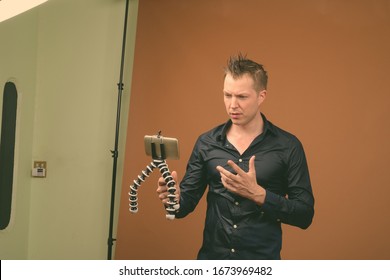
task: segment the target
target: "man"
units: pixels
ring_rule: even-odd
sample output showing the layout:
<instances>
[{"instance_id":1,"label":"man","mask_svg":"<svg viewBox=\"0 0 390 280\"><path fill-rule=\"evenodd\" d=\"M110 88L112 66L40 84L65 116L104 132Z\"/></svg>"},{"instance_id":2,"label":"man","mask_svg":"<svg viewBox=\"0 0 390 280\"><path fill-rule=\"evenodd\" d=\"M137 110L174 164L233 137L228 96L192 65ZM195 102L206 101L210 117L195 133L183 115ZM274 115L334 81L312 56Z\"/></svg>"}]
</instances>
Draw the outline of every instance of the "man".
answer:
<instances>
[{"instance_id":1,"label":"man","mask_svg":"<svg viewBox=\"0 0 390 280\"><path fill-rule=\"evenodd\" d=\"M198 138L188 163L186 173L176 193L181 207L176 214L176 218L183 218L194 210L208 186L206 219L203 236L203 243L198 255L198 259L281 259L282 237L281 222L305 229L311 224L314 213L314 201L305 154L302 145L296 137L272 124L260 111L261 105L266 98L268 74L261 65L241 55L229 59L225 72L223 93L226 110L230 120L203 134ZM157 192L163 203L167 204L167 188L163 178L159 178ZM172 172L175 180L177 181L177 172Z\"/></svg>"}]
</instances>

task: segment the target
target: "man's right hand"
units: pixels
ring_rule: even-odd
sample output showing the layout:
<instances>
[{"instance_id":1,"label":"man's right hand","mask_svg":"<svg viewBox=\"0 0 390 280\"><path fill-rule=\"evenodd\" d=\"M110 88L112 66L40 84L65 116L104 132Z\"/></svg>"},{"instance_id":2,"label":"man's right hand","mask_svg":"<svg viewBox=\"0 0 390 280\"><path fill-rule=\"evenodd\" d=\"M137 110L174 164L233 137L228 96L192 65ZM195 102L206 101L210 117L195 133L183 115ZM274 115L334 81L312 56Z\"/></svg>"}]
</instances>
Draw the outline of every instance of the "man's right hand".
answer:
<instances>
[{"instance_id":1,"label":"man's right hand","mask_svg":"<svg viewBox=\"0 0 390 280\"><path fill-rule=\"evenodd\" d=\"M159 198L165 206L169 205L166 203L169 201L168 194L169 194L167 184L162 176L158 179L158 186L156 191L158 195ZM173 170L171 174L176 184L175 185L176 189L175 194L176 198L175 198L178 203L179 203L180 197L180 189L179 184L177 178L177 172Z\"/></svg>"}]
</instances>

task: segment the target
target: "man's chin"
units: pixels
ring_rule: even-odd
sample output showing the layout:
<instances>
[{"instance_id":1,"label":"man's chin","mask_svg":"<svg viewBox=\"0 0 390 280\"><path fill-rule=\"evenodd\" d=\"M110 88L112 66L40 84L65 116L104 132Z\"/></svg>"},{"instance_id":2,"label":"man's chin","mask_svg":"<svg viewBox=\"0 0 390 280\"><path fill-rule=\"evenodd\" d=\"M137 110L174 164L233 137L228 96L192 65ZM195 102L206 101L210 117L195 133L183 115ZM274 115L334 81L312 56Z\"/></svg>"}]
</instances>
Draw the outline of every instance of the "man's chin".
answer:
<instances>
[{"instance_id":1,"label":"man's chin","mask_svg":"<svg viewBox=\"0 0 390 280\"><path fill-rule=\"evenodd\" d=\"M232 124L237 125L241 125L242 123L243 122L237 119L232 119L231 117Z\"/></svg>"}]
</instances>

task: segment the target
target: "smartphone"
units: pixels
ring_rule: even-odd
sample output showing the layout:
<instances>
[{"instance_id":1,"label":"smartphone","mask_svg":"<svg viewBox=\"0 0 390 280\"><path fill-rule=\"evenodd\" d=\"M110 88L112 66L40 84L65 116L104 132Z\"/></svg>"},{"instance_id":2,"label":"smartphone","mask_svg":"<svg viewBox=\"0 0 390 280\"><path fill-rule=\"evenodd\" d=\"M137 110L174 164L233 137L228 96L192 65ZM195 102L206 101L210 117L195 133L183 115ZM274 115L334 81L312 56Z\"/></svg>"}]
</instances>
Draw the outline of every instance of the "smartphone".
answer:
<instances>
[{"instance_id":1,"label":"smartphone","mask_svg":"<svg viewBox=\"0 0 390 280\"><path fill-rule=\"evenodd\" d=\"M164 137L160 135L155 135L151 136L146 134L144 138L145 150L146 154L151 157L157 159L179 159L179 153L178 140L175 138Z\"/></svg>"}]
</instances>

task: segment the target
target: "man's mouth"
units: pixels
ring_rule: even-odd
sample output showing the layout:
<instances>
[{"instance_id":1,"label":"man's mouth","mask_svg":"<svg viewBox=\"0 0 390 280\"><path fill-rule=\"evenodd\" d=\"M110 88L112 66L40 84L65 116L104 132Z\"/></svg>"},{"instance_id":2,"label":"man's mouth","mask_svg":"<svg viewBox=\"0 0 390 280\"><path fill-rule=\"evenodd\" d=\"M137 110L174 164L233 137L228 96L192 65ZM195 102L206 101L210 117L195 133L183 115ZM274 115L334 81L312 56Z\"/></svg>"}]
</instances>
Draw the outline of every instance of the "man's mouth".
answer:
<instances>
[{"instance_id":1,"label":"man's mouth","mask_svg":"<svg viewBox=\"0 0 390 280\"><path fill-rule=\"evenodd\" d=\"M240 118L238 117L242 114L238 113L230 113L231 118L235 119Z\"/></svg>"}]
</instances>

